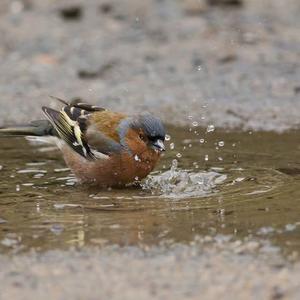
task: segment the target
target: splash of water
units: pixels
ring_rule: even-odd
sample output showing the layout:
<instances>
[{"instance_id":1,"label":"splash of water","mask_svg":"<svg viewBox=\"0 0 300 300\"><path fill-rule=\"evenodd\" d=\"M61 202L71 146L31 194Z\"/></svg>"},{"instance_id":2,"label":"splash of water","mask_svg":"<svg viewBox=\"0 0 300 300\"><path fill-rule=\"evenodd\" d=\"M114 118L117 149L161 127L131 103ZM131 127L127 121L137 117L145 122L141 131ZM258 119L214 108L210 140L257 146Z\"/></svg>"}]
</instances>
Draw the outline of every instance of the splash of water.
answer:
<instances>
[{"instance_id":1,"label":"splash of water","mask_svg":"<svg viewBox=\"0 0 300 300\"><path fill-rule=\"evenodd\" d=\"M214 192L217 185L223 183L227 179L227 175L218 173L213 171L203 172L195 172L188 170L179 169L177 160L175 158L172 163L171 169L162 173L155 175L150 175L142 185L143 189L150 190L152 193L161 197L179 199L195 197L204 197Z\"/></svg>"}]
</instances>

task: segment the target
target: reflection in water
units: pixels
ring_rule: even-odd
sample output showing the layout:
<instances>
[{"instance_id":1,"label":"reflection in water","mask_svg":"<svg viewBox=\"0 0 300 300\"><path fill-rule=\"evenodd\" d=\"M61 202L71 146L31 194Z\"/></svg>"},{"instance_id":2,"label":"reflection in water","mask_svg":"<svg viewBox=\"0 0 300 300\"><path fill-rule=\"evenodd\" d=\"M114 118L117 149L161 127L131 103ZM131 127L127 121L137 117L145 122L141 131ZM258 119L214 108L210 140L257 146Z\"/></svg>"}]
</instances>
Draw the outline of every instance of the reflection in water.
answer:
<instances>
[{"instance_id":1,"label":"reflection in water","mask_svg":"<svg viewBox=\"0 0 300 300\"><path fill-rule=\"evenodd\" d=\"M0 251L25 251L32 248L40 250L110 244L147 246L160 243L189 242L199 235L210 235L225 234L237 238L250 238L254 236L269 238L284 250L297 251L300 245L299 238L300 228L299 180L300 176L299 132L292 132L284 134L266 133L228 133L217 130L209 131L197 128L197 132L181 129L170 129L171 138L168 142L170 146L158 169L139 186L133 186L122 189L99 190L84 186L78 186L74 178L62 160L59 153L51 147L28 146L28 142L23 139L1 139L0 152Z\"/></svg>"}]
</instances>

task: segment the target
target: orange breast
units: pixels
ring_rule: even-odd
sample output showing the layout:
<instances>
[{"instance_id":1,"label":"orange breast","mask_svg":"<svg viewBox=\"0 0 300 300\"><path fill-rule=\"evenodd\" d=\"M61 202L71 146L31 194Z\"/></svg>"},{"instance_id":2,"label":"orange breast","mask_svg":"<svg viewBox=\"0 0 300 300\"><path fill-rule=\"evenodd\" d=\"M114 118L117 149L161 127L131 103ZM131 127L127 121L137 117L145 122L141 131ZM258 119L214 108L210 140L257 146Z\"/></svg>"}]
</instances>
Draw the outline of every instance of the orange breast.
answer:
<instances>
[{"instance_id":1,"label":"orange breast","mask_svg":"<svg viewBox=\"0 0 300 300\"><path fill-rule=\"evenodd\" d=\"M115 155L108 159L89 161L84 158L72 150L67 145L63 149L64 158L67 164L81 183L88 183L95 184L101 187L114 186L124 186L124 185L144 178L153 170L159 159L160 154L152 150L145 151L137 155L131 155L125 152L120 155Z\"/></svg>"}]
</instances>

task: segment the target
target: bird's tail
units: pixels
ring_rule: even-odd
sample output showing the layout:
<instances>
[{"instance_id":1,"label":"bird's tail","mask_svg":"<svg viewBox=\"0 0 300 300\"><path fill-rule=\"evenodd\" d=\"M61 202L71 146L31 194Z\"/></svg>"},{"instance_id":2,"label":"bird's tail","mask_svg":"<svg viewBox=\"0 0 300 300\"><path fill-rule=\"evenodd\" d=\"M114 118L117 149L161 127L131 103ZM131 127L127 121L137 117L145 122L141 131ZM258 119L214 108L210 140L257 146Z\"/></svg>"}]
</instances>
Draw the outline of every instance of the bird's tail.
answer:
<instances>
[{"instance_id":1,"label":"bird's tail","mask_svg":"<svg viewBox=\"0 0 300 300\"><path fill-rule=\"evenodd\" d=\"M18 125L10 127L0 127L0 137L15 136L57 136L57 132L56 131L52 125L48 120L37 120L39 121L34 121L26 125Z\"/></svg>"}]
</instances>

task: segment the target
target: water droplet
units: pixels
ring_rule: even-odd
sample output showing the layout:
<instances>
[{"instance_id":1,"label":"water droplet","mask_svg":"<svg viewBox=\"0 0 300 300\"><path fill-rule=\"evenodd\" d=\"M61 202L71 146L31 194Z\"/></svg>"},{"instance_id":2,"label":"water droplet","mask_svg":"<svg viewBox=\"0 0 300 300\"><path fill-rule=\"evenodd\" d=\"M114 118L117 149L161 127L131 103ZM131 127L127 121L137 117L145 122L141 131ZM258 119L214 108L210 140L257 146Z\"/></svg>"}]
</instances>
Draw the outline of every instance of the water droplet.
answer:
<instances>
[{"instance_id":1,"label":"water droplet","mask_svg":"<svg viewBox=\"0 0 300 300\"><path fill-rule=\"evenodd\" d=\"M215 130L215 126L211 124L207 126L207 130L205 131L209 132L213 132Z\"/></svg>"},{"instance_id":2,"label":"water droplet","mask_svg":"<svg viewBox=\"0 0 300 300\"><path fill-rule=\"evenodd\" d=\"M181 158L182 156L182 154L178 152L176 155L176 157Z\"/></svg>"},{"instance_id":3,"label":"water droplet","mask_svg":"<svg viewBox=\"0 0 300 300\"><path fill-rule=\"evenodd\" d=\"M218 157L219 162L220 161L223 161L223 158L222 157Z\"/></svg>"},{"instance_id":4,"label":"water droplet","mask_svg":"<svg viewBox=\"0 0 300 300\"><path fill-rule=\"evenodd\" d=\"M191 116L190 114L188 117L189 120L192 120L193 118L192 114Z\"/></svg>"},{"instance_id":5,"label":"water droplet","mask_svg":"<svg viewBox=\"0 0 300 300\"><path fill-rule=\"evenodd\" d=\"M178 163L177 159L173 159L172 162L172 166L171 167L173 170L177 168L178 167Z\"/></svg>"},{"instance_id":6,"label":"water droplet","mask_svg":"<svg viewBox=\"0 0 300 300\"><path fill-rule=\"evenodd\" d=\"M200 65L198 65L197 68L198 71L201 71L202 70L202 66Z\"/></svg>"},{"instance_id":7,"label":"water droplet","mask_svg":"<svg viewBox=\"0 0 300 300\"><path fill-rule=\"evenodd\" d=\"M18 183L16 186L16 191L19 192L20 190L20 185Z\"/></svg>"},{"instance_id":8,"label":"water droplet","mask_svg":"<svg viewBox=\"0 0 300 300\"><path fill-rule=\"evenodd\" d=\"M194 121L193 123L192 121L192 126L196 127L197 125L198 127L198 122Z\"/></svg>"},{"instance_id":9,"label":"water droplet","mask_svg":"<svg viewBox=\"0 0 300 300\"><path fill-rule=\"evenodd\" d=\"M218 144L219 147L223 147L225 145L224 141L219 141Z\"/></svg>"},{"instance_id":10,"label":"water droplet","mask_svg":"<svg viewBox=\"0 0 300 300\"><path fill-rule=\"evenodd\" d=\"M199 167L199 166L197 162L193 162L193 164L194 168L198 169Z\"/></svg>"},{"instance_id":11,"label":"water droplet","mask_svg":"<svg viewBox=\"0 0 300 300\"><path fill-rule=\"evenodd\" d=\"M167 134L165 136L165 140L167 141L171 140L171 136Z\"/></svg>"},{"instance_id":12,"label":"water droplet","mask_svg":"<svg viewBox=\"0 0 300 300\"><path fill-rule=\"evenodd\" d=\"M202 138L199 140L201 144L202 144L206 141Z\"/></svg>"},{"instance_id":13,"label":"water droplet","mask_svg":"<svg viewBox=\"0 0 300 300\"><path fill-rule=\"evenodd\" d=\"M140 159L138 155L136 154L134 157L135 161L140 161Z\"/></svg>"},{"instance_id":14,"label":"water droplet","mask_svg":"<svg viewBox=\"0 0 300 300\"><path fill-rule=\"evenodd\" d=\"M209 159L208 154L206 154L204 158L205 161L208 161Z\"/></svg>"},{"instance_id":15,"label":"water droplet","mask_svg":"<svg viewBox=\"0 0 300 300\"><path fill-rule=\"evenodd\" d=\"M232 147L235 147L237 145L234 143L233 142Z\"/></svg>"},{"instance_id":16,"label":"water droplet","mask_svg":"<svg viewBox=\"0 0 300 300\"><path fill-rule=\"evenodd\" d=\"M170 149L173 150L175 148L175 144L174 143L170 143Z\"/></svg>"},{"instance_id":17,"label":"water droplet","mask_svg":"<svg viewBox=\"0 0 300 300\"><path fill-rule=\"evenodd\" d=\"M36 205L36 210L39 214L40 210L40 204L38 202Z\"/></svg>"},{"instance_id":18,"label":"water droplet","mask_svg":"<svg viewBox=\"0 0 300 300\"><path fill-rule=\"evenodd\" d=\"M219 214L224 216L225 214L225 209L220 209L219 212Z\"/></svg>"}]
</instances>

